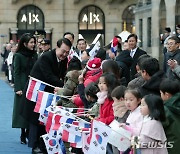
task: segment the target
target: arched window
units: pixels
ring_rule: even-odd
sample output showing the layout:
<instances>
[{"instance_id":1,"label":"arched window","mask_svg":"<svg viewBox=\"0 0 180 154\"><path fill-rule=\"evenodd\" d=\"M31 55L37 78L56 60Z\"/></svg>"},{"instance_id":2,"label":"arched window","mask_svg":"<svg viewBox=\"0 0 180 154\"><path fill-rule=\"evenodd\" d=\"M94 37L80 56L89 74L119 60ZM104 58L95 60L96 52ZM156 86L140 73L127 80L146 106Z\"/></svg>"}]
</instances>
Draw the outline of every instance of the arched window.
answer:
<instances>
[{"instance_id":1,"label":"arched window","mask_svg":"<svg viewBox=\"0 0 180 154\"><path fill-rule=\"evenodd\" d=\"M101 9L95 6L91 5L89 6L88 6L82 9L79 15L79 30L103 30L104 28L104 14Z\"/></svg>"},{"instance_id":2,"label":"arched window","mask_svg":"<svg viewBox=\"0 0 180 154\"><path fill-rule=\"evenodd\" d=\"M133 32L134 32L135 17L134 10L136 5L135 4L128 6L124 11L122 16L123 22L123 23L126 22L126 27L127 25L126 30L132 33Z\"/></svg>"},{"instance_id":3,"label":"arched window","mask_svg":"<svg viewBox=\"0 0 180 154\"><path fill-rule=\"evenodd\" d=\"M19 11L17 17L17 26L19 30L43 30L44 28L44 16L42 11L37 7L33 5L29 5L22 7Z\"/></svg>"},{"instance_id":4,"label":"arched window","mask_svg":"<svg viewBox=\"0 0 180 154\"><path fill-rule=\"evenodd\" d=\"M105 42L105 17L103 12L99 7L92 5L90 5L85 7L80 11L79 16L79 34L81 34L86 40L89 44L92 43L92 42L98 34L101 34L101 38L99 39L101 42L101 44L104 44Z\"/></svg>"}]
</instances>

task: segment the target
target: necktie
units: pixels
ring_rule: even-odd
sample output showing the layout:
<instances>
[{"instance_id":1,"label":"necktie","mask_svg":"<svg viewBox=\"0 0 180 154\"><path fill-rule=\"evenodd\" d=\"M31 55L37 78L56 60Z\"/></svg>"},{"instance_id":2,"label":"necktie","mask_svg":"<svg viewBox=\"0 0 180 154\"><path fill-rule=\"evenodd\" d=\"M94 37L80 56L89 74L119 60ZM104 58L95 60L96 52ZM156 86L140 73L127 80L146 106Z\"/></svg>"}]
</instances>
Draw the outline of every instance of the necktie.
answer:
<instances>
[{"instance_id":1,"label":"necktie","mask_svg":"<svg viewBox=\"0 0 180 154\"><path fill-rule=\"evenodd\" d=\"M131 50L130 55L133 59L133 55L134 51L132 50Z\"/></svg>"}]
</instances>

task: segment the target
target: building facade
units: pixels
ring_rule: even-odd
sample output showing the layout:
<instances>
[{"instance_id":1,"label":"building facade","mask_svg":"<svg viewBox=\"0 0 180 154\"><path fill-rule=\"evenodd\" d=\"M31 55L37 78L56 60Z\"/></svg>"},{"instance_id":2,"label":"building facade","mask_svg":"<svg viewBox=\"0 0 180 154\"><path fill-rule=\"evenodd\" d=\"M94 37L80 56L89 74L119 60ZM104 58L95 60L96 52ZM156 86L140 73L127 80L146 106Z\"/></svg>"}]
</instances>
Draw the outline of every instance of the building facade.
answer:
<instances>
[{"instance_id":1,"label":"building facade","mask_svg":"<svg viewBox=\"0 0 180 154\"><path fill-rule=\"evenodd\" d=\"M123 31L123 23L126 23L126 31L137 33L140 41L141 41L139 45L145 50L153 56L159 59L161 47L159 37L165 27L171 27L173 32L175 29L175 25L180 23L180 0L1 0L0 11L0 46L11 39L17 41L23 33L28 32L35 34L38 38L39 34L49 39L52 41L52 47L55 47L57 40L63 36L63 33L69 31L75 34L75 45L80 33L90 45L97 34L101 34L101 41L103 45L107 45L113 37Z\"/></svg>"},{"instance_id":2,"label":"building facade","mask_svg":"<svg viewBox=\"0 0 180 154\"><path fill-rule=\"evenodd\" d=\"M29 32L33 33L37 36L42 35L47 38L52 40L52 46L55 47L57 40L63 36L63 33L69 31L75 34L75 40L79 39L78 38L78 34L81 34L90 44L97 34L101 34L101 40L104 45L108 43L113 37L113 36L118 34L122 31L123 23L127 21L127 28L131 33L135 24L134 22L135 18L132 11L131 6L135 6L137 1L135 0L83 0L1 0L0 11L0 34L1 44L11 39L17 41L21 35L25 32Z\"/></svg>"},{"instance_id":3,"label":"building facade","mask_svg":"<svg viewBox=\"0 0 180 154\"><path fill-rule=\"evenodd\" d=\"M162 34L165 27L170 27L171 29L171 34L175 34L175 26L180 23L180 0L139 0L136 6L135 11L135 20L136 32L139 37L140 40L144 40L140 44L141 47L147 51L152 54L153 57L160 59L162 58L162 46L160 43L160 34Z\"/></svg>"}]
</instances>

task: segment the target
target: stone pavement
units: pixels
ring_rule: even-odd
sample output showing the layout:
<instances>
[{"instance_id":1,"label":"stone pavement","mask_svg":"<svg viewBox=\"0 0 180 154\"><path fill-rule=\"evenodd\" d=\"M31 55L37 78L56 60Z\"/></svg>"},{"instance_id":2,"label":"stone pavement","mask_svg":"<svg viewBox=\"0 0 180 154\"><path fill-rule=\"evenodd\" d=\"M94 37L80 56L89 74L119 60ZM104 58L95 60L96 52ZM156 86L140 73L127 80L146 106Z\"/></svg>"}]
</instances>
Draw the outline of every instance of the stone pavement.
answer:
<instances>
[{"instance_id":1,"label":"stone pavement","mask_svg":"<svg viewBox=\"0 0 180 154\"><path fill-rule=\"evenodd\" d=\"M8 83L6 83L5 79L1 74L0 79L0 154L31 154L31 149L26 146L28 145L24 145L20 144L20 129L11 128L12 118L12 114L13 106L14 94L12 86L11 88Z\"/></svg>"}]
</instances>

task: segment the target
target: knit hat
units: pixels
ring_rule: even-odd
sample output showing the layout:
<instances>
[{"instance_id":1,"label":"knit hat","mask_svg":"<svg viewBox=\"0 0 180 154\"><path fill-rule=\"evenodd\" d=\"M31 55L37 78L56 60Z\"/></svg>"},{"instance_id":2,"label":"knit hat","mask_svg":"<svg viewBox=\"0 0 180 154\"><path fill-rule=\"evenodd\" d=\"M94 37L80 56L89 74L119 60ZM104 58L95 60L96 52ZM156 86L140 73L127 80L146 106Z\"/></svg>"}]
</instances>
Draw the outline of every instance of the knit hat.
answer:
<instances>
[{"instance_id":1,"label":"knit hat","mask_svg":"<svg viewBox=\"0 0 180 154\"><path fill-rule=\"evenodd\" d=\"M165 33L166 32L170 33L171 32L171 28L170 27L166 27L165 29Z\"/></svg>"},{"instance_id":2,"label":"knit hat","mask_svg":"<svg viewBox=\"0 0 180 154\"><path fill-rule=\"evenodd\" d=\"M101 59L99 58L95 58L89 61L88 62L86 66L89 70L98 70L100 68L101 64Z\"/></svg>"}]
</instances>

